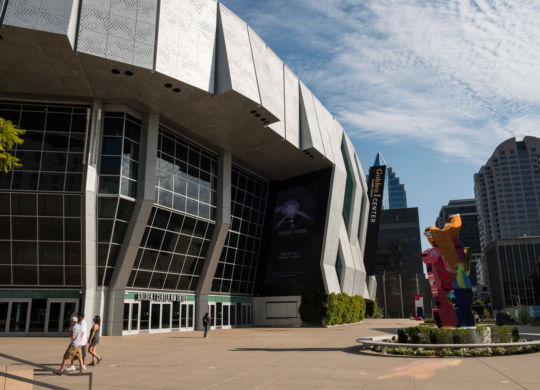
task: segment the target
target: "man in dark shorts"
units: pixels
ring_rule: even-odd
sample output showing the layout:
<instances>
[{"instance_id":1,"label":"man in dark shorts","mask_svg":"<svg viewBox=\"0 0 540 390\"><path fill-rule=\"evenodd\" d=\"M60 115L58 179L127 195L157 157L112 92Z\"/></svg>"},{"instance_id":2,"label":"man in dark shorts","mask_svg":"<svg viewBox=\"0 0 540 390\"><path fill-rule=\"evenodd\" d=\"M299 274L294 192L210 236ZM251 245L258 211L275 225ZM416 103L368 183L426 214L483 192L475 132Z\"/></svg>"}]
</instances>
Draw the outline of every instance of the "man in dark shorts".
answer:
<instances>
[{"instance_id":1,"label":"man in dark shorts","mask_svg":"<svg viewBox=\"0 0 540 390\"><path fill-rule=\"evenodd\" d=\"M79 361L80 369L81 373L85 372L82 360L80 343L83 336L82 328L78 323L78 318L73 316L71 320L72 324L72 329L69 331L71 336L71 340L69 346L64 354L62 363L60 369L54 373L60 376L63 372L67 361L76 359Z\"/></svg>"}]
</instances>

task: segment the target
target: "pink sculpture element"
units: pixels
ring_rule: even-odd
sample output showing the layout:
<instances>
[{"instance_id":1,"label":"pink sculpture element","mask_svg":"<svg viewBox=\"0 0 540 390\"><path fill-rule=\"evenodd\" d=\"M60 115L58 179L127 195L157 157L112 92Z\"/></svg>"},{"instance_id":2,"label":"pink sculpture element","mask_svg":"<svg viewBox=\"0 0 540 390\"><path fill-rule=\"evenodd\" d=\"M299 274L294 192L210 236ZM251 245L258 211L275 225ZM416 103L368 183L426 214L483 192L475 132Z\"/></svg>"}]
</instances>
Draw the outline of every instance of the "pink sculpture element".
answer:
<instances>
[{"instance_id":1,"label":"pink sculpture element","mask_svg":"<svg viewBox=\"0 0 540 390\"><path fill-rule=\"evenodd\" d=\"M448 296L449 292L453 290L453 280L456 274L453 268L444 261L440 251L437 247L433 247L426 250L422 253L422 260L426 265L433 298L436 306L433 310L433 313L438 326L439 327L445 326L449 327L453 327L457 326L456 314Z\"/></svg>"}]
</instances>

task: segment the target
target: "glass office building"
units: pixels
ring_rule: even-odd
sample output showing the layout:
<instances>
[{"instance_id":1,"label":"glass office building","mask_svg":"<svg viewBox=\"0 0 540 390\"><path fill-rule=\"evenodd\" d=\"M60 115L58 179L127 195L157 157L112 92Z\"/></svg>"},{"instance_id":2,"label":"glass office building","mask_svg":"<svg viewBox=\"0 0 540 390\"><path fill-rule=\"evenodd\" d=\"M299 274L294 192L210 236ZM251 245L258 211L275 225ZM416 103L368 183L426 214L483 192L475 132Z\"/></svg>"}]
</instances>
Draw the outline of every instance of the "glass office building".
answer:
<instances>
[{"instance_id":1,"label":"glass office building","mask_svg":"<svg viewBox=\"0 0 540 390\"><path fill-rule=\"evenodd\" d=\"M23 143L10 150L24 166L0 175L0 335L60 335L74 312L103 316L103 334L114 335L201 329L203 315L209 311L214 328L260 325L301 325L298 310L302 292L316 290L371 296L367 289L363 257L367 219L366 183L356 151L341 125L300 80L246 24L224 6L212 0L161 2L146 1L64 0L38 3L0 0L0 53L0 89L0 115L26 131Z\"/></svg>"}]
</instances>

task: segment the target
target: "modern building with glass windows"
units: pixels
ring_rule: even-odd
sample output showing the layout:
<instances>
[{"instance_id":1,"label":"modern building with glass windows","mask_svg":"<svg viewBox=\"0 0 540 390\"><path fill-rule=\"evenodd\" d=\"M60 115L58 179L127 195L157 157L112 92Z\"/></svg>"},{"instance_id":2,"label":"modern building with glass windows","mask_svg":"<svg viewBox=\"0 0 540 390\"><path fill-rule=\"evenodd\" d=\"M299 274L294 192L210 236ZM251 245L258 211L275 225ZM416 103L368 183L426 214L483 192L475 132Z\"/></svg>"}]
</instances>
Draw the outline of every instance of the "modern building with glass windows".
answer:
<instances>
[{"instance_id":1,"label":"modern building with glass windows","mask_svg":"<svg viewBox=\"0 0 540 390\"><path fill-rule=\"evenodd\" d=\"M475 190L481 246L484 251L490 243L498 239L540 235L540 174L535 173L537 158L540 154L540 138L525 136L521 142L513 138L506 140L497 147L490 158L474 176Z\"/></svg>"},{"instance_id":2,"label":"modern building with glass windows","mask_svg":"<svg viewBox=\"0 0 540 390\"><path fill-rule=\"evenodd\" d=\"M387 167L388 181L388 191L389 207L390 209L397 208L407 208L407 200L405 187L403 183L400 183L400 179L392 169L392 167Z\"/></svg>"},{"instance_id":3,"label":"modern building with glass windows","mask_svg":"<svg viewBox=\"0 0 540 390\"><path fill-rule=\"evenodd\" d=\"M363 265L367 212L366 182L359 159L343 128L313 94L242 20L214 0L121 0L113 2L98 0L0 1L0 116L25 129L24 143L11 150L24 167L0 176L0 335L61 334L73 312L84 311L87 317L102 315L106 335L200 329L202 316L210 311L213 326L222 328L257 325L301 325L298 310L302 293L315 290L375 298Z\"/></svg>"},{"instance_id":4,"label":"modern building with glass windows","mask_svg":"<svg viewBox=\"0 0 540 390\"><path fill-rule=\"evenodd\" d=\"M540 138L525 136L521 142L513 138L506 140L497 147L490 158L474 176L475 190L481 246L487 263L490 291L494 308L501 308L516 301L509 295L520 295L521 303L530 302L530 279L529 272L535 268L535 262L531 263L529 252L536 241L528 238L540 236L540 174L536 173L536 164L540 151Z\"/></svg>"}]
</instances>

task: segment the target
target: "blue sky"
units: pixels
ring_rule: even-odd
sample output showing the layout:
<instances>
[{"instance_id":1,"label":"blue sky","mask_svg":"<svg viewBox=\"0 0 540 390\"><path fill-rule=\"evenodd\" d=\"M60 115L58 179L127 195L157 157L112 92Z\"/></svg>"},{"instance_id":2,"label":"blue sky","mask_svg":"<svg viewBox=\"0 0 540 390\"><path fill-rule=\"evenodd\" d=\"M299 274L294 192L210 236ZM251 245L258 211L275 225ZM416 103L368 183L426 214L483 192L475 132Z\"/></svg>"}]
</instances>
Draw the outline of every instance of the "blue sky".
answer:
<instances>
[{"instance_id":1,"label":"blue sky","mask_svg":"<svg viewBox=\"0 0 540 390\"><path fill-rule=\"evenodd\" d=\"M540 2L527 0L491 1L467 0L223 0L222 3L247 22L317 96L342 124L355 145L365 172L372 163L379 150L405 185L409 207L419 207L421 229L433 225L441 206L447 204L449 200L474 197L473 176L501 142L514 136L520 139L525 135L540 136ZM430 246L424 238L423 248Z\"/></svg>"}]
</instances>

